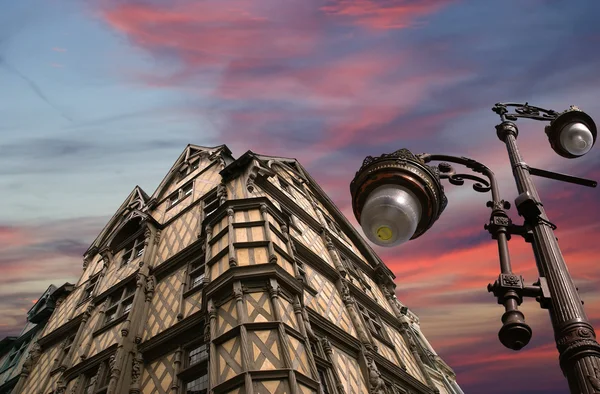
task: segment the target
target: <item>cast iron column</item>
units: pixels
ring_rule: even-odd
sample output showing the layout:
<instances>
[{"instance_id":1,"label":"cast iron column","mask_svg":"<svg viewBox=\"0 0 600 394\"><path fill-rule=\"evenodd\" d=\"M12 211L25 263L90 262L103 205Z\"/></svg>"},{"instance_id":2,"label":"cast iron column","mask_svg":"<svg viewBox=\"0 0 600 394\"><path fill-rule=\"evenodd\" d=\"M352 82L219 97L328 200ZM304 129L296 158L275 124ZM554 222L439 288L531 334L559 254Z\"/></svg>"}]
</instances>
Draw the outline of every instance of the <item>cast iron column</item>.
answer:
<instances>
[{"instance_id":1,"label":"cast iron column","mask_svg":"<svg viewBox=\"0 0 600 394\"><path fill-rule=\"evenodd\" d=\"M571 393L576 394L594 394L600 392L600 346L597 341L593 326L589 322L583 308L582 303L568 270L552 228L545 213L544 209L541 203L539 207L541 220L528 223L533 233L533 246L538 258L538 269L540 276L546 278L551 297L548 308L554 330L555 338L560 357L560 366L568 381ZM516 141L518 130L514 123L506 121L497 126L498 136L506 145L517 187L519 193L529 192L536 201L541 202L527 166L524 162L519 152Z\"/></svg>"}]
</instances>

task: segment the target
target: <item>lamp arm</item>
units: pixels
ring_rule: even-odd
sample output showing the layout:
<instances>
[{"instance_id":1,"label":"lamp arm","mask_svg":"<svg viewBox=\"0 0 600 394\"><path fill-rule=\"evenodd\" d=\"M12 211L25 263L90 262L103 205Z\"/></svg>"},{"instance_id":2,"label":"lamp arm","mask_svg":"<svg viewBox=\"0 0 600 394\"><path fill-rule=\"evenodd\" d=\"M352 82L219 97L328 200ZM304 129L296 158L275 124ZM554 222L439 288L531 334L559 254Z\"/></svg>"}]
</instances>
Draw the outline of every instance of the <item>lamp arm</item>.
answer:
<instances>
[{"instance_id":1,"label":"lamp arm","mask_svg":"<svg viewBox=\"0 0 600 394\"><path fill-rule=\"evenodd\" d=\"M498 183L495 175L492 170L483 164L471 158L437 154L431 154L425 153L416 156L421 159L424 163L428 163L432 161L440 161L437 167L439 171L440 179L447 179L451 184L459 186L464 184L464 180L467 179L475 182L473 185L473 189L478 192L483 193L490 191L492 195L492 204L489 208L496 209L507 209L511 206L506 202L500 199L500 195ZM458 173L449 163L460 164L470 169L474 172L482 174L487 177L487 179L471 174Z\"/></svg>"},{"instance_id":2,"label":"lamp arm","mask_svg":"<svg viewBox=\"0 0 600 394\"><path fill-rule=\"evenodd\" d=\"M543 121L552 121L558 117L559 113L553 110L549 110L539 107L531 106L526 102L525 104L515 103L498 103L491 109L501 117L502 122L507 121L515 121L519 118L525 118ZM509 112L509 107L515 108L513 113Z\"/></svg>"}]
</instances>

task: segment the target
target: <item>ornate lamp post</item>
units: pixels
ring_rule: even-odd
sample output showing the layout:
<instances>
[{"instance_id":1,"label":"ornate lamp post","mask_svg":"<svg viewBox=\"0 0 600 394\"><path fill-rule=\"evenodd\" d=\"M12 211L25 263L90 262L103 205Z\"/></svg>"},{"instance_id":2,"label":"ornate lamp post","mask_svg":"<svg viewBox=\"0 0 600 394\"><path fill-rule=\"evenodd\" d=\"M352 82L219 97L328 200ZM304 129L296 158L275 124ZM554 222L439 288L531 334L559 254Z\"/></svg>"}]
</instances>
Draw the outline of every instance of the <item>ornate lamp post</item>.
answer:
<instances>
[{"instance_id":1,"label":"ornate lamp post","mask_svg":"<svg viewBox=\"0 0 600 394\"><path fill-rule=\"evenodd\" d=\"M498 103L493 109L501 118L501 123L496 126L497 136L506 145L519 195L515 201L518 212L524 219L523 225L514 225L505 211L511 205L500 198L498 185L493 172L486 166L470 158L431 154L415 155L405 149L375 157L367 156L350 185L354 213L368 238L379 246L393 246L421 236L438 219L447 204L441 180L447 179L452 185L463 185L465 180L474 181L473 189L479 192L491 192L492 200L486 204L491 210L490 220L484 227L497 242L501 272L497 280L487 288L505 308L498 337L503 345L518 351L529 343L532 332L518 308L524 297L533 297L549 312L560 357L560 364L573 394L592 394L600 392L600 348L593 328L588 320L554 234L556 226L549 221L532 179L533 175L595 188L597 183L593 181L530 167L523 160L516 143L518 128L514 122L520 117L551 122L545 129L552 148L562 157L575 158L586 154L595 143L597 135L596 125L588 115L574 106L561 113L524 104ZM540 278L533 285L526 285L521 276L512 272L508 245L511 235L520 235L532 246ZM457 173L451 163L463 165L473 171L469 174ZM440 162L436 167L426 164L433 161Z\"/></svg>"}]
</instances>

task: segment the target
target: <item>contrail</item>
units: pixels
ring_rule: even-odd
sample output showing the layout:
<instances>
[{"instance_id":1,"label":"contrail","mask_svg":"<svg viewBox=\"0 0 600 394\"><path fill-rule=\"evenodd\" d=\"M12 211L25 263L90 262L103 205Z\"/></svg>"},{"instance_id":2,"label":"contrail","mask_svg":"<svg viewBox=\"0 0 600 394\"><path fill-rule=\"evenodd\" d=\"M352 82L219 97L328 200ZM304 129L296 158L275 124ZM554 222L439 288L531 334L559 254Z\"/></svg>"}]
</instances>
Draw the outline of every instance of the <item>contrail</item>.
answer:
<instances>
[{"instance_id":1,"label":"contrail","mask_svg":"<svg viewBox=\"0 0 600 394\"><path fill-rule=\"evenodd\" d=\"M22 18L13 18L9 21L3 20L0 23L2 29L0 32L0 51L7 41L26 26L32 15L34 15L32 7L25 10ZM72 122L74 121L48 99L48 98L36 83L17 69L6 62L6 61L0 52L0 66L8 72L16 75L25 82L38 97L45 102L67 120Z\"/></svg>"},{"instance_id":2,"label":"contrail","mask_svg":"<svg viewBox=\"0 0 600 394\"><path fill-rule=\"evenodd\" d=\"M37 84L32 80L22 73L17 69L8 64L1 56L0 59L0 66L9 72L15 74L25 82L26 82L31 89L39 98L45 102L62 116L62 117L71 122L73 121L70 117L66 115L63 111L50 101Z\"/></svg>"}]
</instances>

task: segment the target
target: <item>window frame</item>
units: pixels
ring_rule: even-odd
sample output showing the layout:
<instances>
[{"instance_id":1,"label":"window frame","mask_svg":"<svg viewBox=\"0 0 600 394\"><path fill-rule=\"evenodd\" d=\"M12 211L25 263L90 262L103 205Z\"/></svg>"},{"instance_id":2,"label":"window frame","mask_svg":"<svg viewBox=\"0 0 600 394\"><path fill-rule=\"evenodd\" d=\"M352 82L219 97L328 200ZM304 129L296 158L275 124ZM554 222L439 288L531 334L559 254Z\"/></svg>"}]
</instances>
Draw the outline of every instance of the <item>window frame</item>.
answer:
<instances>
[{"instance_id":1,"label":"window frame","mask_svg":"<svg viewBox=\"0 0 600 394\"><path fill-rule=\"evenodd\" d=\"M141 257L145 249L145 245L146 239L145 235L143 231L138 231L127 240L119 250L117 253L123 252L120 258L120 268L127 266L131 262ZM129 258L125 259L125 256L131 251Z\"/></svg>"},{"instance_id":2,"label":"window frame","mask_svg":"<svg viewBox=\"0 0 600 394\"><path fill-rule=\"evenodd\" d=\"M206 256L204 252L198 257L191 260L188 264L187 270L187 274L186 295L190 293L198 290L202 288L204 284L204 279L206 275ZM194 284L196 278L201 278L198 283Z\"/></svg>"},{"instance_id":3,"label":"window frame","mask_svg":"<svg viewBox=\"0 0 600 394\"><path fill-rule=\"evenodd\" d=\"M370 311L369 309L358 303L357 302L357 306L365 324L373 336L378 339L386 343L390 343L384 325L381 321L380 317L376 314Z\"/></svg>"},{"instance_id":4,"label":"window frame","mask_svg":"<svg viewBox=\"0 0 600 394\"><path fill-rule=\"evenodd\" d=\"M203 206L202 208L203 220L212 214L218 209L220 205L218 196L217 192L217 188L215 188L204 195L203 200Z\"/></svg>"},{"instance_id":5,"label":"window frame","mask_svg":"<svg viewBox=\"0 0 600 394\"><path fill-rule=\"evenodd\" d=\"M184 355L184 368L186 368L177 375L180 382L180 394L186 394L188 389L186 385L200 379L203 379L206 386L205 393L209 394L209 359L210 345L208 342L200 341L196 341L190 344L189 344L183 349ZM200 353L205 353L206 355L202 357L196 362L190 364L191 352L202 347L206 348Z\"/></svg>"},{"instance_id":6,"label":"window frame","mask_svg":"<svg viewBox=\"0 0 600 394\"><path fill-rule=\"evenodd\" d=\"M322 210L321 211L322 213L326 223L327 227L341 239L346 242L348 242L348 240L345 234L341 228L327 213Z\"/></svg>"},{"instance_id":7,"label":"window frame","mask_svg":"<svg viewBox=\"0 0 600 394\"><path fill-rule=\"evenodd\" d=\"M287 193L288 195L293 196L292 192L291 191L291 185L281 177L279 176L277 176L278 182L281 190Z\"/></svg>"},{"instance_id":8,"label":"window frame","mask_svg":"<svg viewBox=\"0 0 600 394\"><path fill-rule=\"evenodd\" d=\"M79 302L82 303L93 297L95 291L99 283L100 276L100 272L98 272L98 273L91 276L88 279L85 283L85 286L82 295L82 300Z\"/></svg>"},{"instance_id":9,"label":"window frame","mask_svg":"<svg viewBox=\"0 0 600 394\"><path fill-rule=\"evenodd\" d=\"M102 327L105 327L118 321L128 315L132 308L136 290L136 286L135 282L131 282L118 291L109 296L106 302L107 303L107 307L104 312L104 319ZM109 321L109 311L114 310L114 312ZM115 298L117 294L120 294L118 300ZM130 308L125 311L123 310L128 307Z\"/></svg>"},{"instance_id":10,"label":"window frame","mask_svg":"<svg viewBox=\"0 0 600 394\"><path fill-rule=\"evenodd\" d=\"M177 182L181 182L183 180L188 176L199 168L201 159L202 158L198 157L188 161L186 164L187 164L183 170L178 171L178 177Z\"/></svg>"},{"instance_id":11,"label":"window frame","mask_svg":"<svg viewBox=\"0 0 600 394\"><path fill-rule=\"evenodd\" d=\"M194 186L194 181L193 179L180 187L167 198L167 211L179 204L190 196L193 196Z\"/></svg>"},{"instance_id":12,"label":"window frame","mask_svg":"<svg viewBox=\"0 0 600 394\"><path fill-rule=\"evenodd\" d=\"M111 375L110 377L109 359L106 359L95 365L83 372L78 376L83 376L84 380L77 392L79 394L106 394L109 386Z\"/></svg>"},{"instance_id":13,"label":"window frame","mask_svg":"<svg viewBox=\"0 0 600 394\"><path fill-rule=\"evenodd\" d=\"M18 364L21 358L29 346L32 340L31 336L22 341L19 346L15 346L11 349L11 353L8 356L0 369L0 373L13 367Z\"/></svg>"},{"instance_id":14,"label":"window frame","mask_svg":"<svg viewBox=\"0 0 600 394\"><path fill-rule=\"evenodd\" d=\"M326 392L324 387L321 387L324 394L337 394L337 389L336 380L333 375L333 363L328 359L326 354L322 346L320 338L316 341L310 340L309 342L313 357L314 358L318 374L317 378L320 386L323 386L321 380L321 372L325 373L324 374L325 382L324 386L328 387Z\"/></svg>"}]
</instances>

